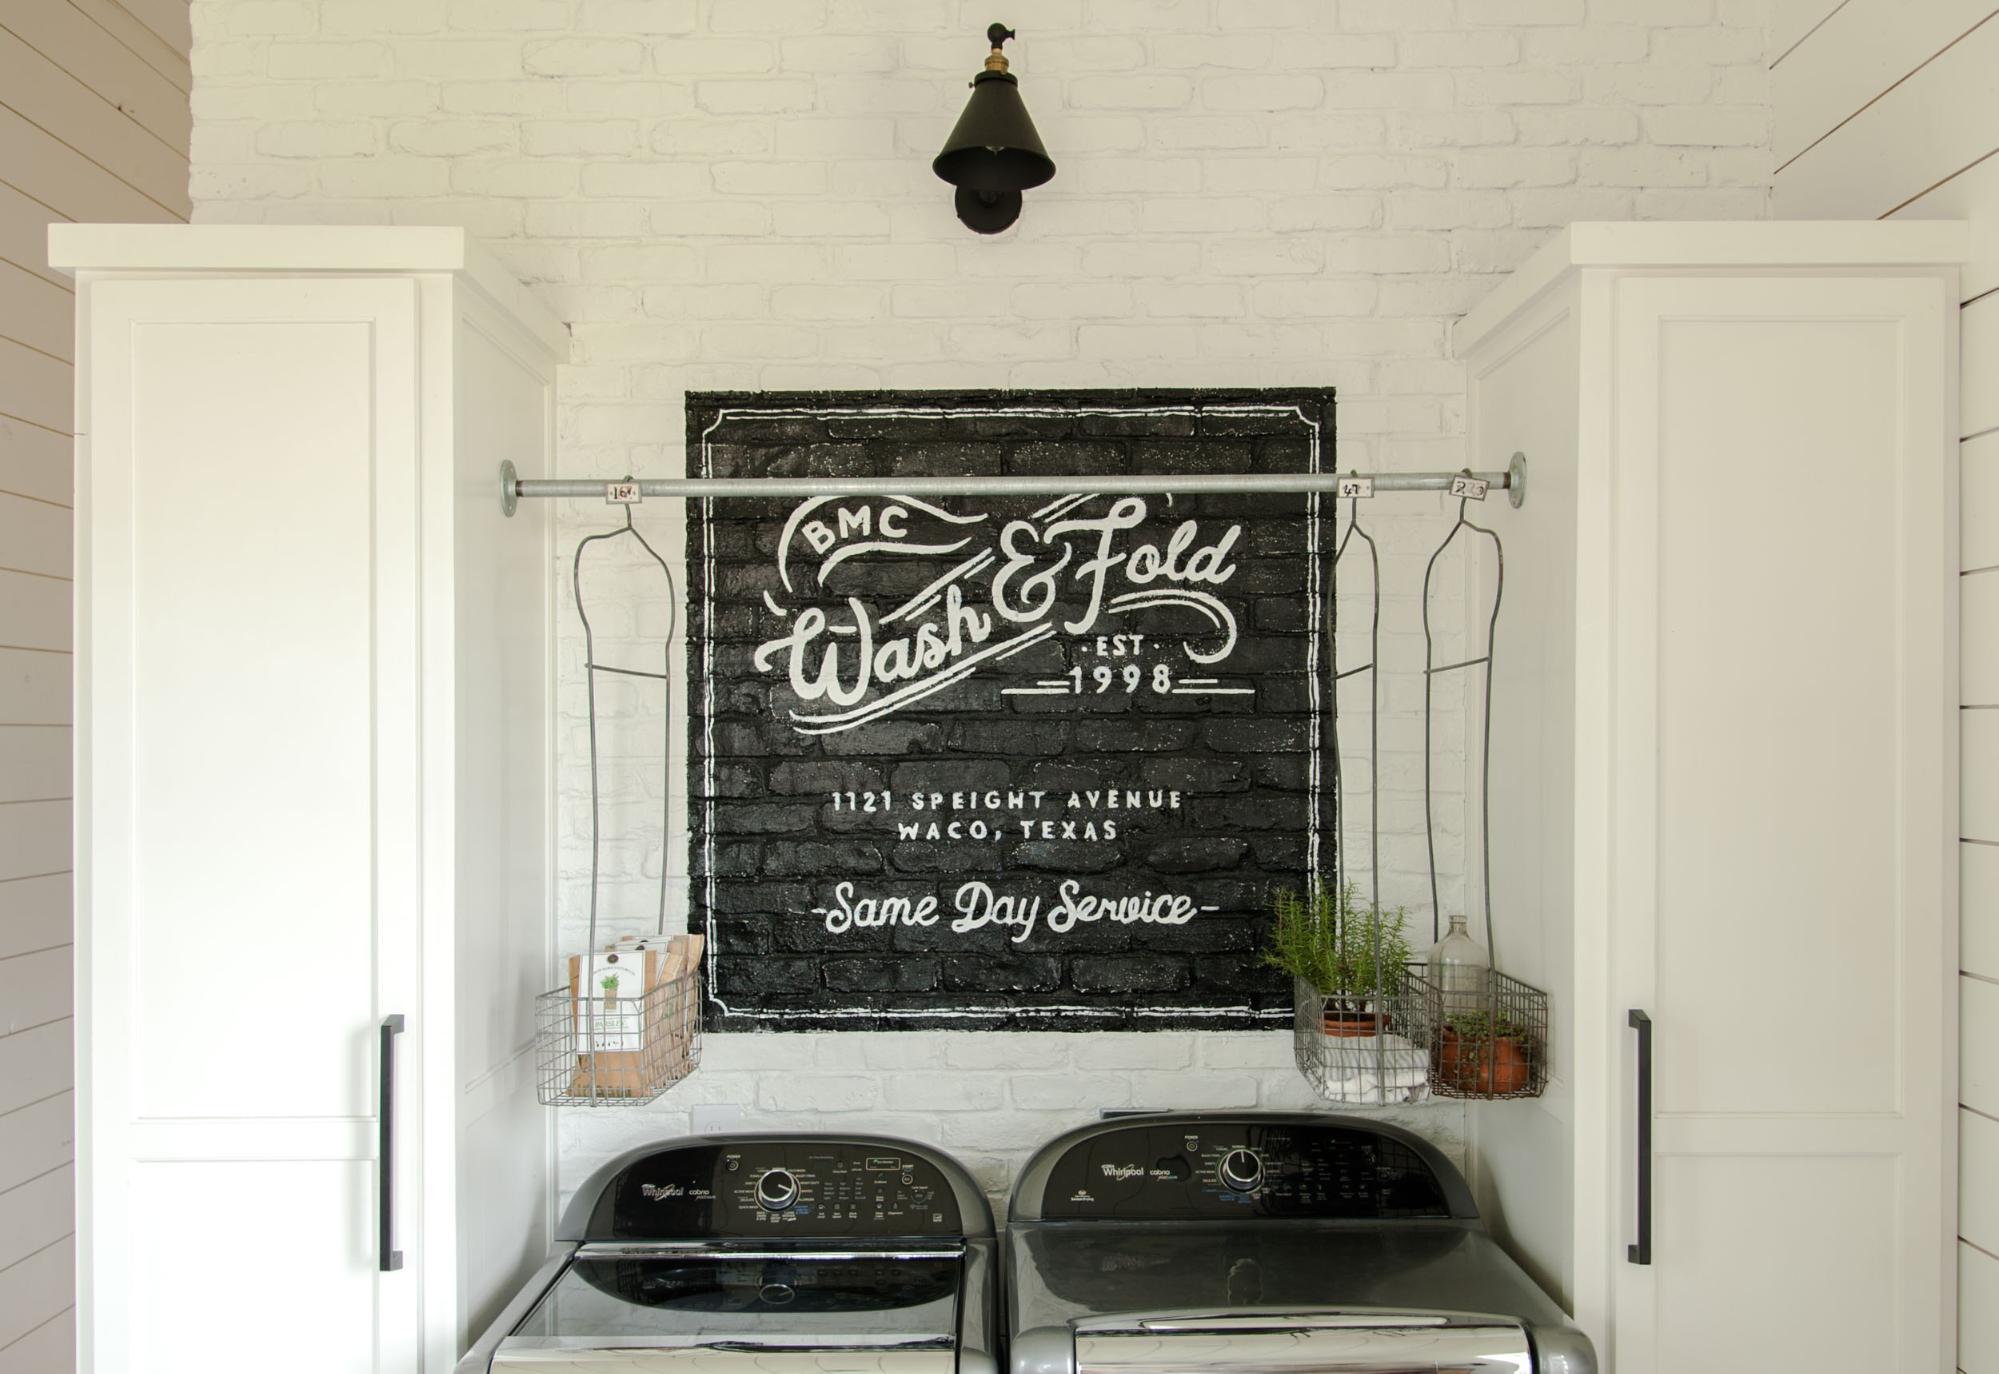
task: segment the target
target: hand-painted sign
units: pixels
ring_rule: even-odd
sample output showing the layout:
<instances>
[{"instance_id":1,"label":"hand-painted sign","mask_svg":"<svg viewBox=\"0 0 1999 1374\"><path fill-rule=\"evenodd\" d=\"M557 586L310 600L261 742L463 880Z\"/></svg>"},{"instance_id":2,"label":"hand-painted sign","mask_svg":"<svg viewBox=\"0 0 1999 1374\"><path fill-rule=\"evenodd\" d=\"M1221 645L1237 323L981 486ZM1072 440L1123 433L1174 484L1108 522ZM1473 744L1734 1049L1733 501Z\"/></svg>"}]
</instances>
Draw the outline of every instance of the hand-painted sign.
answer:
<instances>
[{"instance_id":1,"label":"hand-painted sign","mask_svg":"<svg viewBox=\"0 0 1999 1374\"><path fill-rule=\"evenodd\" d=\"M1256 960L1270 891L1332 871L1330 507L1314 496L1235 493L843 496L841 477L1198 474L1317 471L1332 460L1331 392L698 395L688 398L689 470L713 477L823 476L827 492L804 499L699 502L690 521L692 703L690 765L697 917L707 927L709 1024L726 1028L981 1026L1080 1029L1263 1025L1289 1016L1289 986Z\"/></svg>"}]
</instances>

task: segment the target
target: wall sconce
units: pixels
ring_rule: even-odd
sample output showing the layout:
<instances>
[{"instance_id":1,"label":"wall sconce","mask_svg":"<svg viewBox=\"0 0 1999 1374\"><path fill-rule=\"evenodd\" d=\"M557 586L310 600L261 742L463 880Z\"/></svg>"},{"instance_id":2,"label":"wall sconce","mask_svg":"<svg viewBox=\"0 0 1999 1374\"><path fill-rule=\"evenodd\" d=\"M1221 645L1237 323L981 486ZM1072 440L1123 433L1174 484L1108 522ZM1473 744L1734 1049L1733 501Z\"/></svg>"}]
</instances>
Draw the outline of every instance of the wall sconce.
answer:
<instances>
[{"instance_id":1,"label":"wall sconce","mask_svg":"<svg viewBox=\"0 0 1999 1374\"><path fill-rule=\"evenodd\" d=\"M957 187L955 205L959 220L977 232L991 235L1016 222L1022 206L1022 191L1048 182L1056 172L1020 97L1016 77L1010 73L1001 44L1018 35L996 22L987 31L992 51L971 83L972 96L932 167L939 177Z\"/></svg>"}]
</instances>

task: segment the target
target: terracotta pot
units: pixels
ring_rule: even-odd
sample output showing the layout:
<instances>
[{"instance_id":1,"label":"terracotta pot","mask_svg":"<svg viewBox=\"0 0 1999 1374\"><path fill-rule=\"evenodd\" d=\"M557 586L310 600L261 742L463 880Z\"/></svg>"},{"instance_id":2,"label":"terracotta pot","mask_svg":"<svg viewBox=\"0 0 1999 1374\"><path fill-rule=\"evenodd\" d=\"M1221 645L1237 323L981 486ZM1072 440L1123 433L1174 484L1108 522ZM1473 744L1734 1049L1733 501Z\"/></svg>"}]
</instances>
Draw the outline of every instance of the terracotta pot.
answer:
<instances>
[{"instance_id":1,"label":"terracotta pot","mask_svg":"<svg viewBox=\"0 0 1999 1374\"><path fill-rule=\"evenodd\" d=\"M1517 1037L1503 1036L1492 1042L1468 1044L1451 1028L1443 1030L1438 1052L1438 1073L1443 1081L1462 1092L1496 1096L1510 1095L1524 1090L1531 1082L1531 1067L1526 1047Z\"/></svg>"},{"instance_id":2,"label":"terracotta pot","mask_svg":"<svg viewBox=\"0 0 1999 1374\"><path fill-rule=\"evenodd\" d=\"M1386 1030L1392 1023L1392 1017L1385 1013L1342 1013L1328 1010L1324 1015L1323 1027L1325 1035L1336 1038L1355 1038L1376 1036Z\"/></svg>"}]
</instances>

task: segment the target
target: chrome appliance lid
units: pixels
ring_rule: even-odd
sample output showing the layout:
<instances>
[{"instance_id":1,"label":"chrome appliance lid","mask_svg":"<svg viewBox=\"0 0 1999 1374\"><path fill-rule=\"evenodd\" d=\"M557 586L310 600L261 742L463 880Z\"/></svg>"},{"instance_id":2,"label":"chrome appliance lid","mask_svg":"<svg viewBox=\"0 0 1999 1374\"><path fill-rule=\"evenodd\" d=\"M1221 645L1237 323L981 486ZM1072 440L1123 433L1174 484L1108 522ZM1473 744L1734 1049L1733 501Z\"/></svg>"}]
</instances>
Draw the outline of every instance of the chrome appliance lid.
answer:
<instances>
[{"instance_id":1,"label":"chrome appliance lid","mask_svg":"<svg viewBox=\"0 0 1999 1374\"><path fill-rule=\"evenodd\" d=\"M501 1352L524 1349L633 1348L756 1354L808 1348L844 1352L950 1350L956 1345L963 1250L887 1251L864 1257L851 1252L649 1253L630 1247L585 1246L555 1285L501 1346Z\"/></svg>"}]
</instances>

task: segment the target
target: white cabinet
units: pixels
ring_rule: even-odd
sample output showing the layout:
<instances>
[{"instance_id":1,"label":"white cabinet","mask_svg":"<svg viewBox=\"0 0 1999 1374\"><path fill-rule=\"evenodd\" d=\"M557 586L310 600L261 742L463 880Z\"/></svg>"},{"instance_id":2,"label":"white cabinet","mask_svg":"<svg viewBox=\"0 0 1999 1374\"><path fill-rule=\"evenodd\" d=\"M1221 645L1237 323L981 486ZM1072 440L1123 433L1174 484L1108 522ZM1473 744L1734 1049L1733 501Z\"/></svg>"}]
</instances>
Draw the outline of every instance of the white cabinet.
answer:
<instances>
[{"instance_id":1,"label":"white cabinet","mask_svg":"<svg viewBox=\"0 0 1999 1374\"><path fill-rule=\"evenodd\" d=\"M1961 224L1575 225L1460 324L1474 465L1494 468L1524 450L1530 473L1525 508L1495 515L1508 543L1493 761L1493 897L1502 962L1553 992L1555 1082L1538 1102L1481 1104L1473 1120L1478 1191L1528 1265L1570 1303L1617 1374L1809 1368L1822 1371L1947 1370L1953 1350L1956 795L1956 264L1965 248ZM1639 1081L1632 1008L1652 1019L1651 1263L1638 1264Z\"/></svg>"},{"instance_id":2,"label":"white cabinet","mask_svg":"<svg viewBox=\"0 0 1999 1374\"><path fill-rule=\"evenodd\" d=\"M79 1336L82 1368L112 1374L266 1368L327 1374L445 1369L540 1253L546 1235L548 1130L532 1094L530 1000L548 967L548 530L539 508L501 515L497 467L549 471L553 373L563 332L452 230L58 226L50 258L79 282L77 642Z\"/></svg>"}]
</instances>

